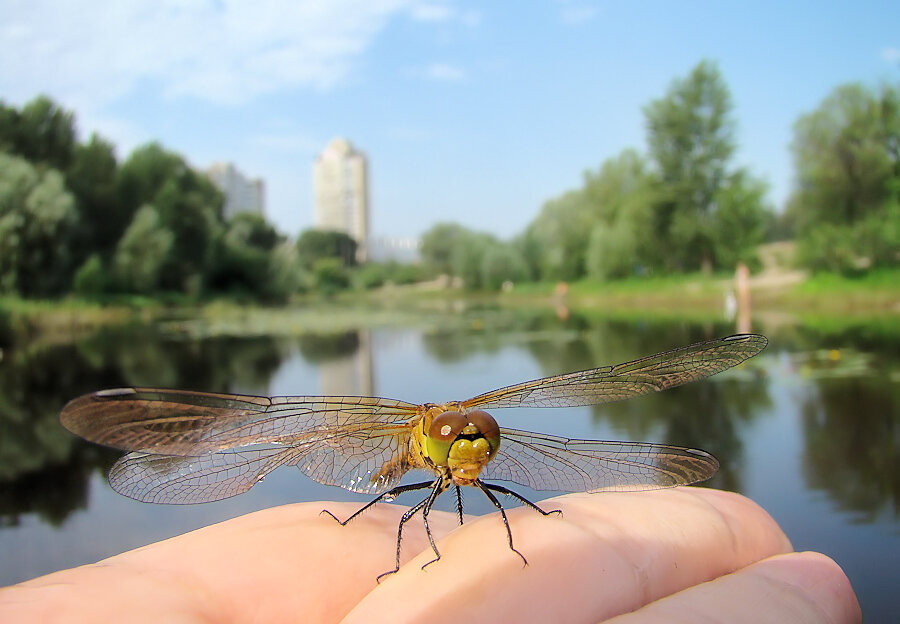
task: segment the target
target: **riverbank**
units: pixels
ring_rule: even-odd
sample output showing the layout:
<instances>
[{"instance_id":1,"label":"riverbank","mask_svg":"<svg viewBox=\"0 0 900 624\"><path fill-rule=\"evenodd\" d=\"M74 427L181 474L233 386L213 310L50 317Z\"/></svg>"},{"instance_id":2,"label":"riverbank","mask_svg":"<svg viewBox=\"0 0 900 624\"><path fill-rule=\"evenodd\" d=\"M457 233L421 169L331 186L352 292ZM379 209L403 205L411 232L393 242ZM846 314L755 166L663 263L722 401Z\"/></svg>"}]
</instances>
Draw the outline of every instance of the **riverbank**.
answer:
<instances>
[{"instance_id":1,"label":"riverbank","mask_svg":"<svg viewBox=\"0 0 900 624\"><path fill-rule=\"evenodd\" d=\"M532 308L563 316L572 310L592 315L645 317L649 318L718 319L738 314L734 280L727 276L693 275L635 278L613 282L531 283L516 285L502 293L471 292L443 283L385 287L377 290L346 292L334 297L304 296L284 306L263 306L225 298L202 301L175 298L119 297L95 300L70 297L56 301L0 297L0 344L31 335L90 331L102 326L134 323L165 322L189 332L206 332L212 326L228 328L226 333L271 333L274 327L281 332L295 333L360 324L393 324L434 314L444 316L475 308ZM900 316L900 270L873 272L859 279L834 275L762 274L748 279L750 315L783 318L783 322L802 322L809 318L838 322L855 318Z\"/></svg>"}]
</instances>

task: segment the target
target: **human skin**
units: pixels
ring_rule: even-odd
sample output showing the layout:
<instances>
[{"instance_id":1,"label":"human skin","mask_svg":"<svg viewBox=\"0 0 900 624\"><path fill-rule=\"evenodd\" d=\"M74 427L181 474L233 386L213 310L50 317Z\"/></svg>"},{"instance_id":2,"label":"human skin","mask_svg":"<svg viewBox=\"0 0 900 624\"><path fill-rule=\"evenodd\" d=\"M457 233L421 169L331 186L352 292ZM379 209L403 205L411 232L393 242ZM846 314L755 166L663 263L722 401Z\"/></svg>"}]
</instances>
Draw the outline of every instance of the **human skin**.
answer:
<instances>
[{"instance_id":1,"label":"human skin","mask_svg":"<svg viewBox=\"0 0 900 624\"><path fill-rule=\"evenodd\" d=\"M21 622L87 621L246 622L475 622L479 621L554 622L620 622L860 622L860 609L848 580L834 561L819 553L793 553L788 539L767 513L749 499L733 493L695 487L632 493L573 494L541 502L543 509L562 509L563 515L545 517L524 507L508 511L515 547L528 559L528 566L509 547L499 514L470 518L458 529L455 514L433 511L428 520L443 558L423 569L433 557L420 520L410 522L404 533L401 569L377 583L376 575L393 568L398 520L407 507L380 504L344 527L321 512L324 507L344 519L356 510L354 503L301 503L256 512L81 567L65 570L0 590L0 621Z\"/></svg>"}]
</instances>

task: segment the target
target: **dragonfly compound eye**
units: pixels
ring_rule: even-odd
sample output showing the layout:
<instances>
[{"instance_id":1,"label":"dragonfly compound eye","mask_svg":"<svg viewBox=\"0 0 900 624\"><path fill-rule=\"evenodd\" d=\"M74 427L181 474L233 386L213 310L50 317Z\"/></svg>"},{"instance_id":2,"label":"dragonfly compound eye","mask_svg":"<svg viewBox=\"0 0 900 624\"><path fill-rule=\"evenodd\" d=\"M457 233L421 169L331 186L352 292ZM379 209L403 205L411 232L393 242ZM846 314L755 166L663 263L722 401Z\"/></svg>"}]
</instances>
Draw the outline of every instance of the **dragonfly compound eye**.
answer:
<instances>
[{"instance_id":1,"label":"dragonfly compound eye","mask_svg":"<svg viewBox=\"0 0 900 624\"><path fill-rule=\"evenodd\" d=\"M495 419L488 413L482 410L476 410L467 412L465 416L468 422L476 426L480 433L489 443L492 450L491 457L495 454L500 444L500 431L499 426Z\"/></svg>"},{"instance_id":2,"label":"dragonfly compound eye","mask_svg":"<svg viewBox=\"0 0 900 624\"><path fill-rule=\"evenodd\" d=\"M447 411L434 418L429 428L426 439L426 451L429 457L435 464L445 466L451 446L459 434L469 423L467 417L457 411Z\"/></svg>"}]
</instances>

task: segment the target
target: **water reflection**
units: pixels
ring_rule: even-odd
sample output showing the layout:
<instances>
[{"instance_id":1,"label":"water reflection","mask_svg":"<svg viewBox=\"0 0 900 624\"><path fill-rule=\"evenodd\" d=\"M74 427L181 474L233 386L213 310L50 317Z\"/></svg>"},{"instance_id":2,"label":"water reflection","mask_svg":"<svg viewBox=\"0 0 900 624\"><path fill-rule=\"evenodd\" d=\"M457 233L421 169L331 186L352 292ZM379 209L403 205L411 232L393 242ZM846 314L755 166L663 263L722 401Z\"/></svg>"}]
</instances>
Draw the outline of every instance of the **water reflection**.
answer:
<instances>
[{"instance_id":1,"label":"water reflection","mask_svg":"<svg viewBox=\"0 0 900 624\"><path fill-rule=\"evenodd\" d=\"M58 423L59 410L70 398L101 388L132 384L227 392L378 395L413 401L460 399L509 383L624 361L731 333L730 325L602 319L572 310L561 320L553 310L520 311L479 308L429 319L424 328L360 329L293 337L219 336L196 338L156 328L124 328L102 331L67 342L9 342L0 361L0 542L26 523L65 534L74 511L105 513L87 493L120 453L85 443L68 434ZM834 554L851 575L898 546L900 504L900 326L890 321L848 326L773 325L753 328L769 335L771 347L738 370L663 393L585 410L583 423L569 412L554 431L528 421L528 414L502 414L512 426L571 435L665 442L703 448L715 454L723 465L712 486L754 494L782 524L797 545ZM836 528L826 543L806 542L810 514L826 515ZM878 536L862 547L852 528L861 523L872 526ZM778 475L766 470L775 453L796 455L778 460ZM322 488L314 495L341 498L343 490ZM4 570L0 556L4 582L20 580L15 571ZM303 477L293 473L283 482L302 483ZM59 560L58 567L87 561ZM770 437L761 441L753 437L762 430ZM284 501L297 499L291 490Z\"/></svg>"},{"instance_id":2,"label":"water reflection","mask_svg":"<svg viewBox=\"0 0 900 624\"><path fill-rule=\"evenodd\" d=\"M805 444L803 462L804 474L810 487L825 491L840 509L859 513L859 521L871 522L881 513L891 514L895 519L900 517L900 450L900 385L881 376L857 378L818 379L803 398L801 406Z\"/></svg>"}]
</instances>

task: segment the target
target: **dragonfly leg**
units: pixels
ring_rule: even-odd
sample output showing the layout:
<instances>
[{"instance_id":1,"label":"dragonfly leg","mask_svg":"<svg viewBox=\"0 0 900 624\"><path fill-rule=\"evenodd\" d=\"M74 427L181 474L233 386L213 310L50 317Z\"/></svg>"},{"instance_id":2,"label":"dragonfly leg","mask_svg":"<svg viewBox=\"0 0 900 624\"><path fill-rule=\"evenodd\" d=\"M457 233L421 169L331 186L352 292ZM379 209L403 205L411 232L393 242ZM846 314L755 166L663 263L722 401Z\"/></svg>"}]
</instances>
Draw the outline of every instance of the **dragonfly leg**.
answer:
<instances>
[{"instance_id":1,"label":"dragonfly leg","mask_svg":"<svg viewBox=\"0 0 900 624\"><path fill-rule=\"evenodd\" d=\"M506 512L502 505L495 495L491 491L492 488L478 479L474 479L474 484L482 490L495 507L499 510L507 533L509 548L519 556L523 561L526 566L528 562L524 555L514 547L511 529L508 520Z\"/></svg>"},{"instance_id":2,"label":"dragonfly leg","mask_svg":"<svg viewBox=\"0 0 900 624\"><path fill-rule=\"evenodd\" d=\"M513 497L525 505L545 516L555 514L562 516L562 510L557 509L546 511L531 501L514 491L499 485L488 483L482 483L485 487L496 492Z\"/></svg>"},{"instance_id":3,"label":"dragonfly leg","mask_svg":"<svg viewBox=\"0 0 900 624\"><path fill-rule=\"evenodd\" d=\"M428 522L428 516L437 498L446 488L446 484L444 480L440 479L435 482L434 487L425 502L423 513L423 520L427 536L430 544L435 554L435 558L429 561L422 566L423 571L428 566L440 560L441 555L435 544Z\"/></svg>"},{"instance_id":4,"label":"dragonfly leg","mask_svg":"<svg viewBox=\"0 0 900 624\"><path fill-rule=\"evenodd\" d=\"M330 516L336 521L343 526L386 497L394 497L406 492L433 486L433 482L429 481L397 486L380 494L360 508L344 521L339 520L332 512L325 510L321 512Z\"/></svg>"},{"instance_id":5,"label":"dragonfly leg","mask_svg":"<svg viewBox=\"0 0 900 624\"><path fill-rule=\"evenodd\" d=\"M400 561L402 537L403 528L406 522L421 509L425 508L428 502L431 498L431 494L425 499L424 499L406 511L401 518L398 527L397 541L395 559L395 568L378 575L376 580L380 583L381 579L386 576L396 573L400 567ZM435 485L436 488L439 484L440 480ZM429 539L432 539L429 532ZM427 520L425 524L427 529Z\"/></svg>"},{"instance_id":6,"label":"dragonfly leg","mask_svg":"<svg viewBox=\"0 0 900 624\"><path fill-rule=\"evenodd\" d=\"M463 510L463 506L461 493L459 485L455 485L456 498L457 502L457 509L459 521L460 526L464 524Z\"/></svg>"}]
</instances>

